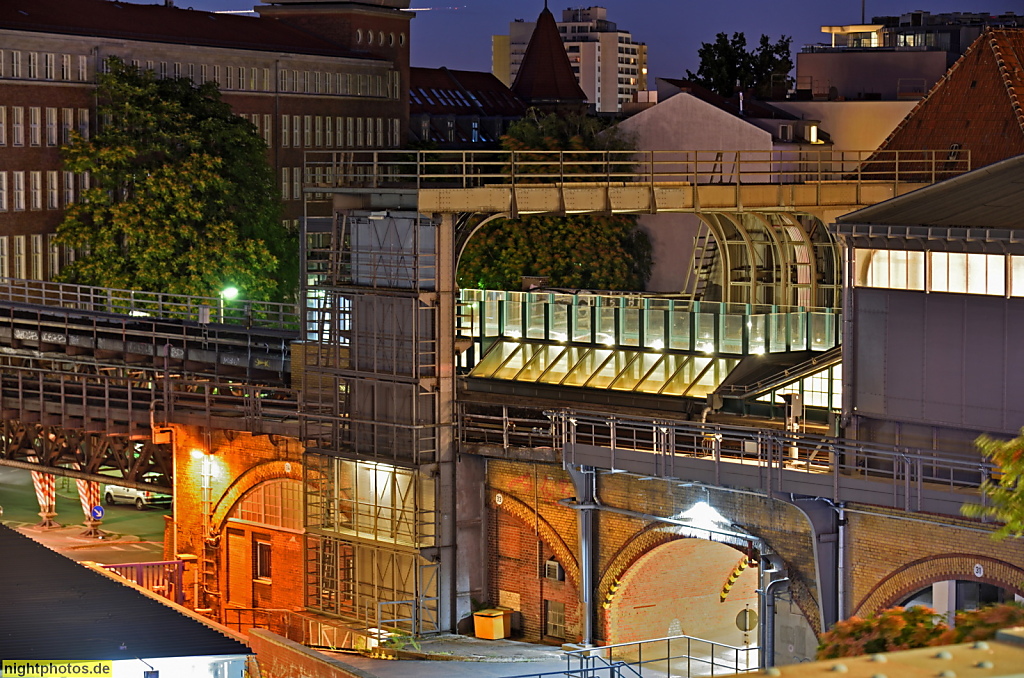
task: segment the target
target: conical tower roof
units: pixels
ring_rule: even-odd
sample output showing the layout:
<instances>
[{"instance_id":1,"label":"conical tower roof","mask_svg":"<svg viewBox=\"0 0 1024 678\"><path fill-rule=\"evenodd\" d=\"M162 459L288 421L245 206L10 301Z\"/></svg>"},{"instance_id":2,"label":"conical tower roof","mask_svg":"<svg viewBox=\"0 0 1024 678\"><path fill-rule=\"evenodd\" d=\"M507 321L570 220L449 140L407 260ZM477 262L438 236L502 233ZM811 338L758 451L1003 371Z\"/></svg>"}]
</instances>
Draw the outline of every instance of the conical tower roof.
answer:
<instances>
[{"instance_id":1,"label":"conical tower roof","mask_svg":"<svg viewBox=\"0 0 1024 678\"><path fill-rule=\"evenodd\" d=\"M578 109L587 103L587 97L577 81L553 16L546 4L538 19L511 90L528 105L546 109Z\"/></svg>"}]
</instances>

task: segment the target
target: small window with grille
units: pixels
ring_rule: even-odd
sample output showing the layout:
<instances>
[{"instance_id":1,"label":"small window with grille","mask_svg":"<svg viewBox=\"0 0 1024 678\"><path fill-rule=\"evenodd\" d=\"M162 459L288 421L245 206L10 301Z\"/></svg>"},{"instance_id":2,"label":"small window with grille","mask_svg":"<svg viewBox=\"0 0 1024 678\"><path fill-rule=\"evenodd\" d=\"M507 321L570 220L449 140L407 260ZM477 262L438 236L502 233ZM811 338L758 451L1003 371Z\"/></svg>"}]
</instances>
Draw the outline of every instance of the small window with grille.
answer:
<instances>
[{"instance_id":1,"label":"small window with grille","mask_svg":"<svg viewBox=\"0 0 1024 678\"><path fill-rule=\"evenodd\" d=\"M564 639L565 637L565 605L561 602L549 600L545 602L545 635L550 637Z\"/></svg>"},{"instance_id":2,"label":"small window with grille","mask_svg":"<svg viewBox=\"0 0 1024 678\"><path fill-rule=\"evenodd\" d=\"M544 577L547 579L557 581L564 581L565 575L563 568L555 559L548 559L544 565Z\"/></svg>"}]
</instances>

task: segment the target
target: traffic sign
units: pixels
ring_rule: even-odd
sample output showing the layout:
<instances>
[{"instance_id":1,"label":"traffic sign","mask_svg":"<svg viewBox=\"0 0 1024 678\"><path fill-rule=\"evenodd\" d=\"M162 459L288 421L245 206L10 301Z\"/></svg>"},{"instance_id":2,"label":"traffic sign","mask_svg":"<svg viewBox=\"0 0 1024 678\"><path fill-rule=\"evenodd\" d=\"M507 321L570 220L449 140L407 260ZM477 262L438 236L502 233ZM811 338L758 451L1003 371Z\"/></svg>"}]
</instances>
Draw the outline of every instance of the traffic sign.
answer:
<instances>
[{"instance_id":1,"label":"traffic sign","mask_svg":"<svg viewBox=\"0 0 1024 678\"><path fill-rule=\"evenodd\" d=\"M91 508L91 515L94 520L100 520L104 517L105 512L104 508L100 505L96 505Z\"/></svg>"}]
</instances>

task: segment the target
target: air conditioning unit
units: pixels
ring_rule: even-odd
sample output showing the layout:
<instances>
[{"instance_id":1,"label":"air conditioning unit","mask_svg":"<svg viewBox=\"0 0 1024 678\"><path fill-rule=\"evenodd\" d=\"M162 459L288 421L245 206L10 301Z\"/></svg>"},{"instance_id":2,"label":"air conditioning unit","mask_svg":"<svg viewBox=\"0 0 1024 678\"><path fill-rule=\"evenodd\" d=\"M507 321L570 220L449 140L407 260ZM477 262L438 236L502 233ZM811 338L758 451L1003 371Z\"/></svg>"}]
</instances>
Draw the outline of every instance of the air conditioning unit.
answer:
<instances>
[{"instance_id":1,"label":"air conditioning unit","mask_svg":"<svg viewBox=\"0 0 1024 678\"><path fill-rule=\"evenodd\" d=\"M561 565L555 559L550 559L545 562L544 571L544 577L547 579L557 581L565 581L565 574Z\"/></svg>"}]
</instances>

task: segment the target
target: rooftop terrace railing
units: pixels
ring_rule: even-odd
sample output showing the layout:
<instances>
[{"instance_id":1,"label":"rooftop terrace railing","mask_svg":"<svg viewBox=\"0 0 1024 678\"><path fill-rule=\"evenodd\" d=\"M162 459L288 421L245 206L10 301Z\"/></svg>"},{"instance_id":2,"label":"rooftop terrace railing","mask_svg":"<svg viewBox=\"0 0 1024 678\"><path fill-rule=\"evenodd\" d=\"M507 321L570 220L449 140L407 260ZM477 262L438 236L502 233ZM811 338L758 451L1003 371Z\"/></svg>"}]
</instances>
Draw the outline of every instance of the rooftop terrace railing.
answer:
<instances>
[{"instance_id":1,"label":"rooftop terrace railing","mask_svg":"<svg viewBox=\"0 0 1024 678\"><path fill-rule=\"evenodd\" d=\"M835 182L858 182L933 183L971 170L970 152L966 150L835 150L830 147L819 149L628 151L317 151L306 152L307 192L317 193L327 188L370 188L391 189L468 188L516 184L598 184L602 185L671 184L793 184Z\"/></svg>"},{"instance_id":2,"label":"rooftop terrace railing","mask_svg":"<svg viewBox=\"0 0 1024 678\"><path fill-rule=\"evenodd\" d=\"M567 673L597 669L617 661L631 668L634 676L719 676L756 671L759 667L759 646L739 647L686 635L677 635L662 638L620 643L600 647L566 651Z\"/></svg>"},{"instance_id":3,"label":"rooftop terrace railing","mask_svg":"<svg viewBox=\"0 0 1024 678\"><path fill-rule=\"evenodd\" d=\"M182 320L200 323L216 323L275 329L297 330L299 326L299 311L294 304L238 299L229 300L219 297L172 294L13 278L0 278L0 300L26 304L52 306L88 311L139 317L151 317Z\"/></svg>"}]
</instances>

